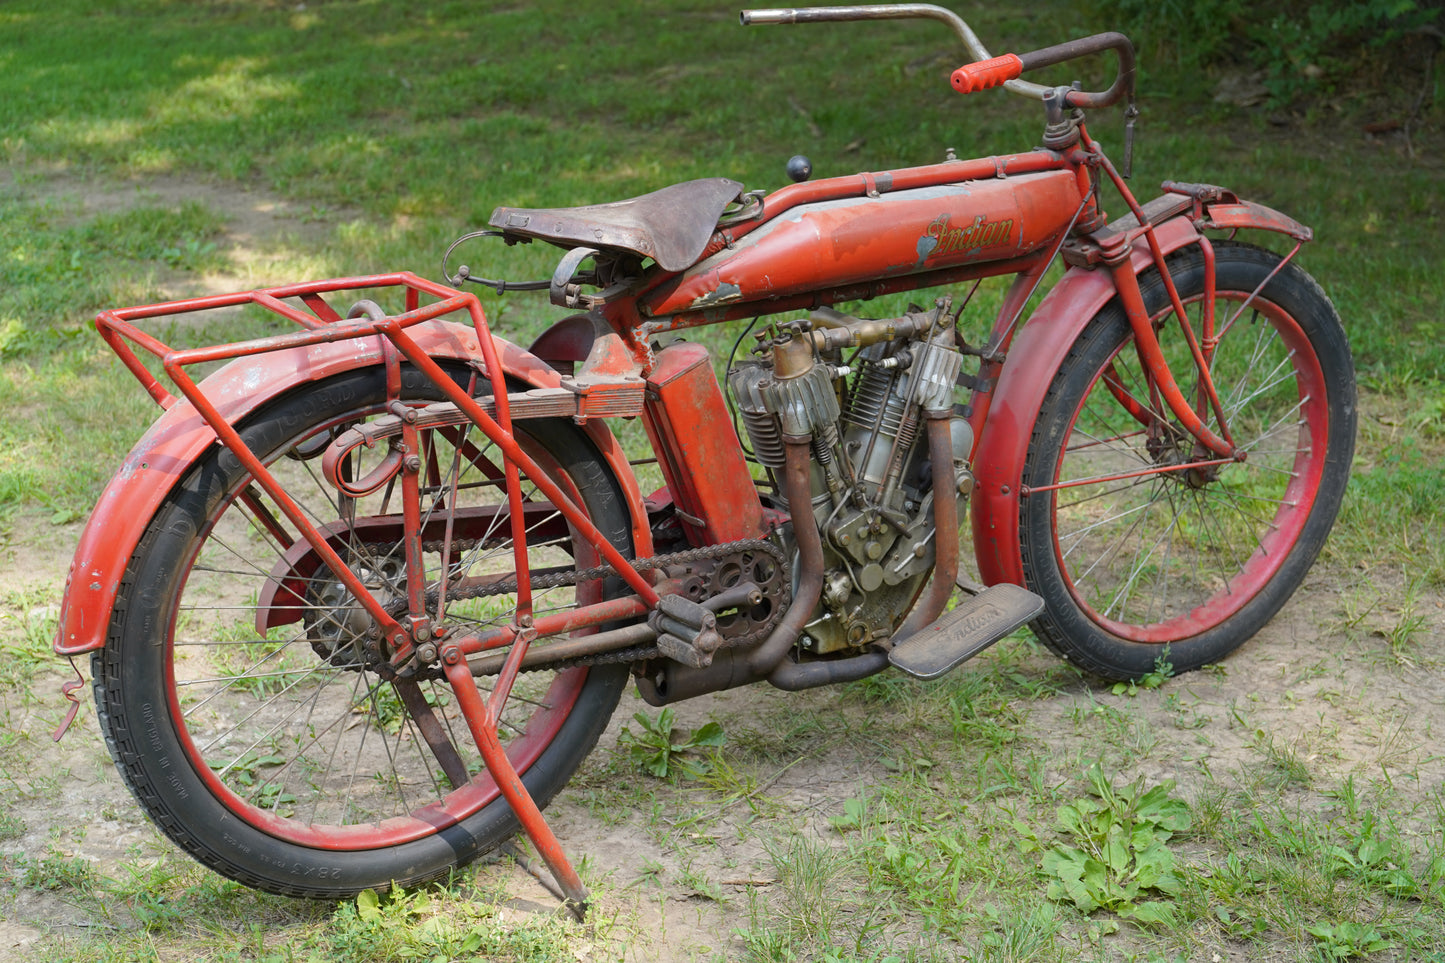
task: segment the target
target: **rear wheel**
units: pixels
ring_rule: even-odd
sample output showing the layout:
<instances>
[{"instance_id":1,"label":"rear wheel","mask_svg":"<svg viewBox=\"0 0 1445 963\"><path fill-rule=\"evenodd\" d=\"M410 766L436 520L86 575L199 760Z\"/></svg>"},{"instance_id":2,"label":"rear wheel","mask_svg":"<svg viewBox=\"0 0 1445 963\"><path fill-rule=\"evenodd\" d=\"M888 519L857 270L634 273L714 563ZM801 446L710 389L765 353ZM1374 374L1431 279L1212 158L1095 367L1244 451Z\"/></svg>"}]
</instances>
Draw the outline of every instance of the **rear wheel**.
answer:
<instances>
[{"instance_id":1,"label":"rear wheel","mask_svg":"<svg viewBox=\"0 0 1445 963\"><path fill-rule=\"evenodd\" d=\"M484 767L445 676L429 668L411 682L391 683L378 674L386 653L369 615L305 543L230 452L214 447L191 470L149 524L121 585L106 646L93 657L96 698L110 749L127 783L158 826L202 863L245 884L283 894L331 897L437 877L487 851L516 830L516 819ZM321 454L341 431L386 413L384 372L369 368L286 393L248 420L240 434L375 596L397 613L407 604L400 483L363 497L344 498L323 478ZM442 572L449 592L440 629L511 625L515 615L514 550L500 455L476 428L455 425L422 433L423 554L433 614ZM521 674L498 727L500 738L534 800L545 806L595 745L628 679L625 664ZM632 549L623 491L585 434L566 421L535 421L517 433L525 450L626 556ZM523 477L535 616L604 598L601 580L572 584L566 573L599 565L596 551L576 536L558 511ZM438 400L437 388L404 367L402 396L411 405ZM341 468L342 479L363 479L371 466L358 463ZM384 443L369 458L385 457Z\"/></svg>"},{"instance_id":2,"label":"rear wheel","mask_svg":"<svg viewBox=\"0 0 1445 963\"><path fill-rule=\"evenodd\" d=\"M1291 263L1270 278L1281 260L1273 253L1237 243L1217 242L1215 307L1218 340L1209 368L1235 442L1245 453L1243 461L1223 461L1196 443L1164 404L1135 347L1133 333L1120 307L1113 302L1092 319L1055 376L1037 421L1023 473L1021 547L1027 586L1047 601L1034 629L1046 644L1088 670L1110 678L1138 678L1164 657L1179 672L1218 660L1255 634L1296 590L1321 549L1341 504L1353 451L1356 416L1354 372L1347 339L1334 308L1315 282ZM1182 390L1213 430L1219 425L1199 388L1198 373L1157 272L1139 279L1162 347ZM1169 261L1169 269L1198 334L1205 290L1204 259L1193 246Z\"/></svg>"}]
</instances>

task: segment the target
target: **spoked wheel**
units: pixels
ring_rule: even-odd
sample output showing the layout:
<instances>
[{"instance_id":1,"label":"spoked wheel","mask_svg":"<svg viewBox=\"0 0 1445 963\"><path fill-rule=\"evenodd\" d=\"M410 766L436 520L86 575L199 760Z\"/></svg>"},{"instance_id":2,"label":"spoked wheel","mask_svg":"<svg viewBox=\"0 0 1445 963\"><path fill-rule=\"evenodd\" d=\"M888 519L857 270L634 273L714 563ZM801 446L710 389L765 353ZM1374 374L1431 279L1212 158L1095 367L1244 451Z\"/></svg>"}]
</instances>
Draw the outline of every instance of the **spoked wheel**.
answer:
<instances>
[{"instance_id":1,"label":"spoked wheel","mask_svg":"<svg viewBox=\"0 0 1445 963\"><path fill-rule=\"evenodd\" d=\"M96 698L109 747L127 783L158 826L202 863L238 881L277 893L329 897L434 878L480 855L516 830L516 820L481 761L451 688L439 670L426 667L411 681L388 682L378 671L388 654L374 621L227 451L214 449L198 462L152 520L126 572L105 646L92 661ZM240 433L375 597L398 615L408 607L400 482L359 498L342 497L323 477L321 454L340 432L385 414L385 374L371 368L283 394L250 419ZM423 555L432 616L444 587L447 599L438 629L474 631L513 623L516 601L514 545L500 455L476 428L464 425L423 431L420 475ZM534 800L544 806L591 750L614 709L628 674L625 664L521 674L498 727L501 740ZM625 555L632 550L623 491L585 434L566 421L526 422L523 448ZM605 598L601 580L577 582L568 573L600 565L595 549L577 538L558 510L522 478L535 616ZM438 389L404 367L403 396L412 405L438 400ZM368 465L342 463L341 478L364 479ZM384 442L368 457L385 458Z\"/></svg>"},{"instance_id":2,"label":"spoked wheel","mask_svg":"<svg viewBox=\"0 0 1445 963\"><path fill-rule=\"evenodd\" d=\"M1237 243L1217 242L1215 313L1218 344L1209 363L1227 425L1245 458L1234 462L1209 453L1177 423L1142 364L1123 310L1113 303L1094 317L1054 377L1028 449L1021 506L1021 545L1027 585L1048 603L1034 630L1048 646L1090 671L1111 678L1135 678L1149 671L1162 655L1179 672L1218 660L1255 634L1296 590L1322 547L1341 504L1353 451L1356 416L1354 373L1347 339L1334 308L1314 281L1291 263L1270 279L1281 258L1269 252ZM1139 280L1166 356L1184 393L1213 430L1219 430L1159 275L1150 272ZM1193 246L1169 261L1170 271L1198 334L1205 286L1203 255Z\"/></svg>"}]
</instances>

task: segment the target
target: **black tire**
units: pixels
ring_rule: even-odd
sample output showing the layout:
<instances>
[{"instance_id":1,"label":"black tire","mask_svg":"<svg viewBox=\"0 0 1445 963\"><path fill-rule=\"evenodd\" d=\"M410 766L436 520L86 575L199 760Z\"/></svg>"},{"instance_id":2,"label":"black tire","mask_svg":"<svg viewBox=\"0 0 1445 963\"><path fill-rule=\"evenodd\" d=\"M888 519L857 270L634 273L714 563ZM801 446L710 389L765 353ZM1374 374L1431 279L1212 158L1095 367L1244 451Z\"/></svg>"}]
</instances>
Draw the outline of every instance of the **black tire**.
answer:
<instances>
[{"instance_id":1,"label":"black tire","mask_svg":"<svg viewBox=\"0 0 1445 963\"><path fill-rule=\"evenodd\" d=\"M192 468L154 516L131 560L118 594L106 645L93 656L94 691L108 747L127 784L155 824L205 866L249 886L285 895L331 898L439 877L488 851L517 830L516 818L487 775L445 678L436 673L416 686L454 748L450 781L395 687L367 669L361 647L367 622L324 567L307 571L295 561L276 562L285 551L241 501L250 477L230 452L213 447ZM624 664L519 675L500 734L535 801L545 806L592 749L615 708L629 673ZM320 526L341 517L335 490L321 479L319 452L334 432L380 412L386 399L384 372L371 367L291 390L248 418L240 434ZM524 446L626 556L632 549L624 492L585 434L565 420L526 422ZM442 496L462 505L506 504L486 472L488 440L473 428L428 432L427 505ZM381 535L339 522L338 549L389 603L406 597L393 540L400 508L379 506L384 491L357 501L352 519L382 519ZM529 539L535 569L596 565L595 549L574 544L571 530L534 490L523 495L543 504ZM511 532L499 512L486 535L453 545L448 571L480 582L513 569ZM446 623L506 623L515 594L449 601ZM602 597L600 582L534 591L535 613ZM404 367L402 398L419 403L438 399L438 388ZM260 602L272 569L299 577L297 593ZM429 575L440 570L439 547L425 549Z\"/></svg>"},{"instance_id":2,"label":"black tire","mask_svg":"<svg viewBox=\"0 0 1445 963\"><path fill-rule=\"evenodd\" d=\"M1133 344L1133 334L1117 299L1092 318L1053 378L1030 441L1022 479L1021 552L1027 587L1043 597L1047 607L1032 627L1044 644L1088 671L1112 679L1138 679L1164 660L1178 673L1220 660L1255 634L1296 591L1326 541L1343 497L1352 460L1356 423L1356 387L1348 340L1334 307L1316 283L1291 262L1270 279L1281 258L1269 251L1233 242L1215 242L1218 347L1210 366L1237 445L1249 452L1245 461L1220 465L1185 433L1163 403L1155 401ZM1197 388L1199 379L1160 276L1152 270L1139 279L1146 303L1179 386L1214 430L1219 424ZM1205 281L1203 254L1193 245L1167 262L1198 333ZM1230 316L1263 283L1262 292L1231 326Z\"/></svg>"}]
</instances>

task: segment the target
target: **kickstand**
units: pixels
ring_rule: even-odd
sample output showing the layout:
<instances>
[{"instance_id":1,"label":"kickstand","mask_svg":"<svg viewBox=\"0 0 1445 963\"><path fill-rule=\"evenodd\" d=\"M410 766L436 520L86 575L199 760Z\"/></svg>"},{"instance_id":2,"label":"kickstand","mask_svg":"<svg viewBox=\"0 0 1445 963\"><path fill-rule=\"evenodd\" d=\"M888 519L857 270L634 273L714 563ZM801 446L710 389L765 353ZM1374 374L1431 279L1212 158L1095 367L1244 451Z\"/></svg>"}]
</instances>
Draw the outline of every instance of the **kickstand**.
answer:
<instances>
[{"instance_id":1,"label":"kickstand","mask_svg":"<svg viewBox=\"0 0 1445 963\"><path fill-rule=\"evenodd\" d=\"M553 878L536 865L534 861L521 852L513 840L509 839L501 845L500 851L511 858L515 863L531 876L550 894L560 902L567 913L580 922L584 922L588 903L570 899Z\"/></svg>"},{"instance_id":2,"label":"kickstand","mask_svg":"<svg viewBox=\"0 0 1445 963\"><path fill-rule=\"evenodd\" d=\"M580 920L586 915L587 892L576 872L568 861L555 835L543 818L539 808L514 768L499 740L496 717L491 713L475 686L466 660L454 645L448 645L441 654L445 672L485 765L540 857L547 866L558 889L547 888L559 896L569 911ZM520 659L513 657L524 650L514 648L507 663L514 674ZM540 872L528 869L541 880Z\"/></svg>"}]
</instances>

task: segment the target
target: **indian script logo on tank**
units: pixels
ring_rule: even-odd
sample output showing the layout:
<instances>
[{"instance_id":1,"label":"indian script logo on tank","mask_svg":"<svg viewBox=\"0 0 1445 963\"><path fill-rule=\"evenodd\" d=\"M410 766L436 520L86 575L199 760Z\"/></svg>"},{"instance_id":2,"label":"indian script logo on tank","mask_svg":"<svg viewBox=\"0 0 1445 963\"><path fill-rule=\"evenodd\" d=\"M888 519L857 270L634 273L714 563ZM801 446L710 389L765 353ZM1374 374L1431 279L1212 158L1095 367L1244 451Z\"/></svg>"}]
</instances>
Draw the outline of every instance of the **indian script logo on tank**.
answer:
<instances>
[{"instance_id":1,"label":"indian script logo on tank","mask_svg":"<svg viewBox=\"0 0 1445 963\"><path fill-rule=\"evenodd\" d=\"M1006 243L1011 236L1014 225L1013 219L989 221L982 215L976 216L971 223L961 226L954 225L949 214L941 214L930 223L919 241L919 251L923 259L943 258L958 254L968 254L984 248L993 247Z\"/></svg>"}]
</instances>

